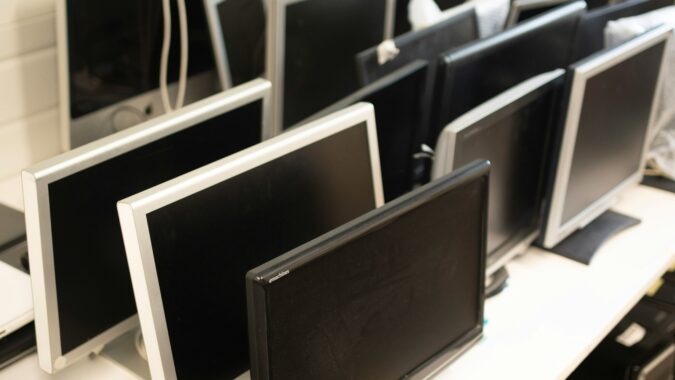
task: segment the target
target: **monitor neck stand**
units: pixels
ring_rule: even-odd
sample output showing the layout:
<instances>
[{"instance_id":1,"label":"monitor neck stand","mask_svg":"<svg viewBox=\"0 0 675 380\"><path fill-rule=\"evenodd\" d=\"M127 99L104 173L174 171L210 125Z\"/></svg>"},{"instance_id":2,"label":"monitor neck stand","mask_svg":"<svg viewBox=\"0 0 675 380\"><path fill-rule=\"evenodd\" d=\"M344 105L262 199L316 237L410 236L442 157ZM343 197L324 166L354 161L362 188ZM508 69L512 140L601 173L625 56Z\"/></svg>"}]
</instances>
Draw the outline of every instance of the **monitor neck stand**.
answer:
<instances>
[{"instance_id":1,"label":"monitor neck stand","mask_svg":"<svg viewBox=\"0 0 675 380\"><path fill-rule=\"evenodd\" d=\"M131 331L108 343L98 355L106 358L120 366L135 374L139 379L150 380L151 378L148 362L140 355L136 347L136 331Z\"/></svg>"},{"instance_id":2,"label":"monitor neck stand","mask_svg":"<svg viewBox=\"0 0 675 380\"><path fill-rule=\"evenodd\" d=\"M589 265L597 250L611 237L628 228L639 224L641 220L609 210L608 210L582 229L578 230L554 247L548 250L552 252L584 264Z\"/></svg>"}]
</instances>

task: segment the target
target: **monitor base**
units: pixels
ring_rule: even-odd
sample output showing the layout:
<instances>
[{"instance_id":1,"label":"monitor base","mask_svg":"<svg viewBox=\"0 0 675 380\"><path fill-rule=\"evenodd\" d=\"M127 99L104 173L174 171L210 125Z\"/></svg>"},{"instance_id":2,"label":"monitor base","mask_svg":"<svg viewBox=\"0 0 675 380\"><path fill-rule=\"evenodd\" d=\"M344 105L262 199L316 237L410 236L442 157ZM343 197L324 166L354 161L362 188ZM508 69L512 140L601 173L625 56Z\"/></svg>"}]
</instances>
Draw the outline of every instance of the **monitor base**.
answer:
<instances>
[{"instance_id":1,"label":"monitor base","mask_svg":"<svg viewBox=\"0 0 675 380\"><path fill-rule=\"evenodd\" d=\"M138 353L136 346L135 339L136 331L133 330L123 335L106 345L103 350L99 355L104 357L134 373L139 379L150 380L151 378L148 362Z\"/></svg>"},{"instance_id":2,"label":"monitor base","mask_svg":"<svg viewBox=\"0 0 675 380\"><path fill-rule=\"evenodd\" d=\"M639 224L641 220L609 210L582 229L578 230L554 247L547 250L586 265L589 265L596 252L602 245L607 240L616 234L628 228Z\"/></svg>"},{"instance_id":3,"label":"monitor base","mask_svg":"<svg viewBox=\"0 0 675 380\"><path fill-rule=\"evenodd\" d=\"M643 180L642 184L647 186L675 193L675 181L671 180L668 178L660 176L645 176Z\"/></svg>"},{"instance_id":4,"label":"monitor base","mask_svg":"<svg viewBox=\"0 0 675 380\"><path fill-rule=\"evenodd\" d=\"M503 266L490 276L486 279L486 285L485 294L486 298L490 298L499 294L506 288L508 279L509 279L509 274L505 266Z\"/></svg>"}]
</instances>

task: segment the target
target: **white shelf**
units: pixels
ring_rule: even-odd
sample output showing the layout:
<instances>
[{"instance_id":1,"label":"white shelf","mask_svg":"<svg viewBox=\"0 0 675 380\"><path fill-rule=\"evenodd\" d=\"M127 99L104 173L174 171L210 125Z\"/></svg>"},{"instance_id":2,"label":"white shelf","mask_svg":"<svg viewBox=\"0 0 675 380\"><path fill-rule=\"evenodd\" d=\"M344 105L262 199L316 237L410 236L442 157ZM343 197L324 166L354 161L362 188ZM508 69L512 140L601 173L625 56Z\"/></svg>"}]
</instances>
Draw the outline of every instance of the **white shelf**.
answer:
<instances>
[{"instance_id":1,"label":"white shelf","mask_svg":"<svg viewBox=\"0 0 675 380\"><path fill-rule=\"evenodd\" d=\"M0 371L0 380L90 380L94 379L99 380L142 380L137 375L115 363L101 356L92 356L79 361L55 375L50 375L39 369L38 364L37 355L33 354L26 357L6 368Z\"/></svg>"},{"instance_id":2,"label":"white shelf","mask_svg":"<svg viewBox=\"0 0 675 380\"><path fill-rule=\"evenodd\" d=\"M627 192L614 210L642 219L642 223L623 232L611 239L599 250L589 267L547 252L533 248L507 266L511 276L508 287L500 294L486 303L484 338L474 347L452 364L437 374L436 379L564 379L572 372L646 292L649 288L672 264L675 258L675 194L641 186Z\"/></svg>"}]
</instances>

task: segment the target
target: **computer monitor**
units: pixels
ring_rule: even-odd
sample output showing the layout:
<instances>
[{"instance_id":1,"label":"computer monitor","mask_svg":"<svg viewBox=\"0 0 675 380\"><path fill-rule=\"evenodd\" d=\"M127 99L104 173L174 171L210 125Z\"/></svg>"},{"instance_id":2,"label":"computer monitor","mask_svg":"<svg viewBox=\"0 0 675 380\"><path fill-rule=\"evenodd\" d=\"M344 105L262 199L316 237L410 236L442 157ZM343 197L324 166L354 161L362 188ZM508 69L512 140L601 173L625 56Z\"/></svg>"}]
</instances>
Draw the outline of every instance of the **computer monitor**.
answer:
<instances>
[{"instance_id":1,"label":"computer monitor","mask_svg":"<svg viewBox=\"0 0 675 380\"><path fill-rule=\"evenodd\" d=\"M373 109L371 105L359 104L293 130L259 145L120 202L118 207L152 379L229 379L237 377L249 369L245 276L248 271L383 204Z\"/></svg>"},{"instance_id":2,"label":"computer monitor","mask_svg":"<svg viewBox=\"0 0 675 380\"><path fill-rule=\"evenodd\" d=\"M485 248L489 162L481 161L460 169L455 173L426 185L394 201L250 271L247 275L247 289L252 378L263 380L320 379L395 379L426 378L480 337L482 331L485 271Z\"/></svg>"},{"instance_id":3,"label":"computer monitor","mask_svg":"<svg viewBox=\"0 0 675 380\"><path fill-rule=\"evenodd\" d=\"M464 44L478 39L479 35L475 8L472 4L468 4L457 11L438 23L418 31L412 31L396 37L393 41L399 52L394 58L382 64L379 63L377 45L359 53L356 57L357 71L360 83L365 86L419 59L426 60L434 63L433 68L435 73L435 63L439 54Z\"/></svg>"},{"instance_id":4,"label":"computer monitor","mask_svg":"<svg viewBox=\"0 0 675 380\"><path fill-rule=\"evenodd\" d=\"M359 88L354 58L357 53L381 42L387 33L385 19L388 0L268 0L268 29L267 38L268 44L266 64L267 76L274 85L272 103L273 123L275 130L279 133L353 92Z\"/></svg>"},{"instance_id":5,"label":"computer monitor","mask_svg":"<svg viewBox=\"0 0 675 380\"><path fill-rule=\"evenodd\" d=\"M560 5L572 1L570 0L513 0L511 4L507 18L506 27L510 27L518 23L536 16L551 10Z\"/></svg>"},{"instance_id":6,"label":"computer monitor","mask_svg":"<svg viewBox=\"0 0 675 380\"><path fill-rule=\"evenodd\" d=\"M162 0L127 0L115 1L57 0L56 6L59 88L62 145L64 150L77 147L164 113L159 89L161 47L163 39ZM203 3L191 0L186 2L187 17L189 30L189 58L186 103L201 99L215 92L213 73L214 63ZM178 13L174 5L172 13L173 24L172 33L173 46L169 58L168 83L177 82L180 56L179 42ZM169 89L174 90L178 85L170 84Z\"/></svg>"},{"instance_id":7,"label":"computer monitor","mask_svg":"<svg viewBox=\"0 0 675 380\"><path fill-rule=\"evenodd\" d=\"M395 7L394 36L398 36L412 30L412 26L409 21L409 6L410 0L394 0L396 4ZM437 4L442 11L450 9L459 5L465 2L464 0L432 0Z\"/></svg>"},{"instance_id":8,"label":"computer monitor","mask_svg":"<svg viewBox=\"0 0 675 380\"><path fill-rule=\"evenodd\" d=\"M562 68L539 75L520 84L477 107L448 125L441 133L436 148L432 177L439 178L476 159L488 159L491 163L487 248L487 274L491 275L517 254L522 253L538 237L541 218L544 191L551 159L550 148L552 142L554 121L553 116L564 73Z\"/></svg>"},{"instance_id":9,"label":"computer monitor","mask_svg":"<svg viewBox=\"0 0 675 380\"><path fill-rule=\"evenodd\" d=\"M138 325L131 282L116 207L117 201L260 142L262 131L266 122L270 83L264 80L257 80L203 100L179 110L81 147L36 165L23 172L23 187L39 361L41 368L50 373L54 373Z\"/></svg>"},{"instance_id":10,"label":"computer monitor","mask_svg":"<svg viewBox=\"0 0 675 380\"><path fill-rule=\"evenodd\" d=\"M208 22L219 79L223 90L239 85L263 75L265 63L265 24L266 20L263 0L203 0Z\"/></svg>"},{"instance_id":11,"label":"computer monitor","mask_svg":"<svg viewBox=\"0 0 675 380\"><path fill-rule=\"evenodd\" d=\"M572 58L572 62L577 62L605 48L604 37L604 30L608 22L622 18L634 16L649 12L664 7L673 5L673 0L628 0L624 2L613 3L594 9L588 12L581 17L574 45L574 52Z\"/></svg>"},{"instance_id":12,"label":"computer monitor","mask_svg":"<svg viewBox=\"0 0 675 380\"><path fill-rule=\"evenodd\" d=\"M367 102L374 105L384 196L386 203L411 190L415 183L418 161L413 156L418 151L426 129L428 113L425 100L427 92L427 64L423 61L417 61L392 73L352 94L306 120L305 122L317 119L360 102Z\"/></svg>"},{"instance_id":13,"label":"computer monitor","mask_svg":"<svg viewBox=\"0 0 675 380\"><path fill-rule=\"evenodd\" d=\"M671 30L664 26L652 30L612 49L600 52L570 67L566 92L568 102L564 123L564 133L561 138L554 180L550 189L549 201L542 245L547 248L552 248L574 232L584 227L611 207L616 198L623 191L641 182L645 159L647 138L653 117L654 100L658 87L664 52Z\"/></svg>"},{"instance_id":14,"label":"computer monitor","mask_svg":"<svg viewBox=\"0 0 675 380\"><path fill-rule=\"evenodd\" d=\"M579 17L585 12L585 2L579 1L555 9L517 25L503 32L469 44L449 52L442 56L436 84L428 144L434 144L443 128L458 117L486 101L516 85L536 75L570 65L572 45Z\"/></svg>"}]
</instances>

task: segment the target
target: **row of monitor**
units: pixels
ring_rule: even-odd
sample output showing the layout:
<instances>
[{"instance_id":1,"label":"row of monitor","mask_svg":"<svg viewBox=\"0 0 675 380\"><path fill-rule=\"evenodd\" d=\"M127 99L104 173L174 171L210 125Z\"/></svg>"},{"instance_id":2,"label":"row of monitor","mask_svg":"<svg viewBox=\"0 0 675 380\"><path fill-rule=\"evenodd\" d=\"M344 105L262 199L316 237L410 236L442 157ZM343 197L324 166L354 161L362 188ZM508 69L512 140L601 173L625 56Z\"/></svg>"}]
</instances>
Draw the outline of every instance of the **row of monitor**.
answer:
<instances>
[{"instance_id":1,"label":"row of monitor","mask_svg":"<svg viewBox=\"0 0 675 380\"><path fill-rule=\"evenodd\" d=\"M611 50L600 52L570 66L569 52L584 5L576 2L534 18L492 38L469 43L433 65L435 53L423 54L416 38L441 41L434 28L406 36L411 45L399 44L401 64L364 87L274 139L263 142L269 129L273 85L259 78L170 114L89 144L28 169L23 176L24 194L40 366L53 373L137 325L139 312L153 375L159 378L217 378L237 376L250 367L259 376L281 370L275 379L299 373L297 363L300 347L287 346L287 353L263 339L267 330L283 334L284 312L297 316L297 309L326 320L325 329L312 331L315 346L306 355L320 355L305 371L343 371L352 359L329 361L327 350L340 349L345 356L373 359L355 371L395 371L400 378L463 340L474 340L480 332L485 253L490 273L539 235L544 246L551 247L607 209L617 194L639 180L663 51L669 31L661 27ZM385 311L405 312L409 306L449 292L447 284L424 282L423 278L458 282L476 292L458 292L452 315L430 314L426 317L458 324L462 333L443 336L424 331L402 337L423 359L390 360L400 346L382 347L381 331L366 323L351 333L373 332L363 346L353 345L350 336L337 334L349 311L372 313L378 326L396 327ZM456 262L429 268L426 260L406 274L393 254L374 250L378 241L395 242L435 261L430 243L468 245L450 249ZM333 277L304 268L305 278L287 274L342 249L375 254L355 257L373 261L331 265ZM448 211L435 203L425 215L423 198L442 187L458 189L466 176L476 186L470 194L459 195ZM440 180L413 192L416 183L424 182L424 164L412 157L421 141L437 146L431 175ZM485 163L458 173L454 170L477 159L491 160L489 210L484 210L488 195ZM335 231L253 272L245 283L244 276L250 270L338 227ZM388 220L404 214L403 210L418 213L401 233ZM413 285L435 290L423 301L412 291L404 298L399 287ZM550 49L560 49L556 63L536 59L519 42L544 55ZM333 299L324 295L344 285L347 279L355 281L353 293ZM429 134L434 107L446 109L444 122L437 118L436 133ZM461 92L467 102L433 102L438 91L455 100ZM320 317L303 308L311 302L332 312ZM426 334L447 344L415 340ZM384 238L371 237L382 223ZM382 275L365 283L363 273ZM467 224L448 229L457 220L467 220ZM249 337L254 348L249 364ZM333 313L340 304L347 314ZM247 334L246 325L261 328ZM245 284L250 302L247 314ZM473 252L464 257L457 250Z\"/></svg>"}]
</instances>

